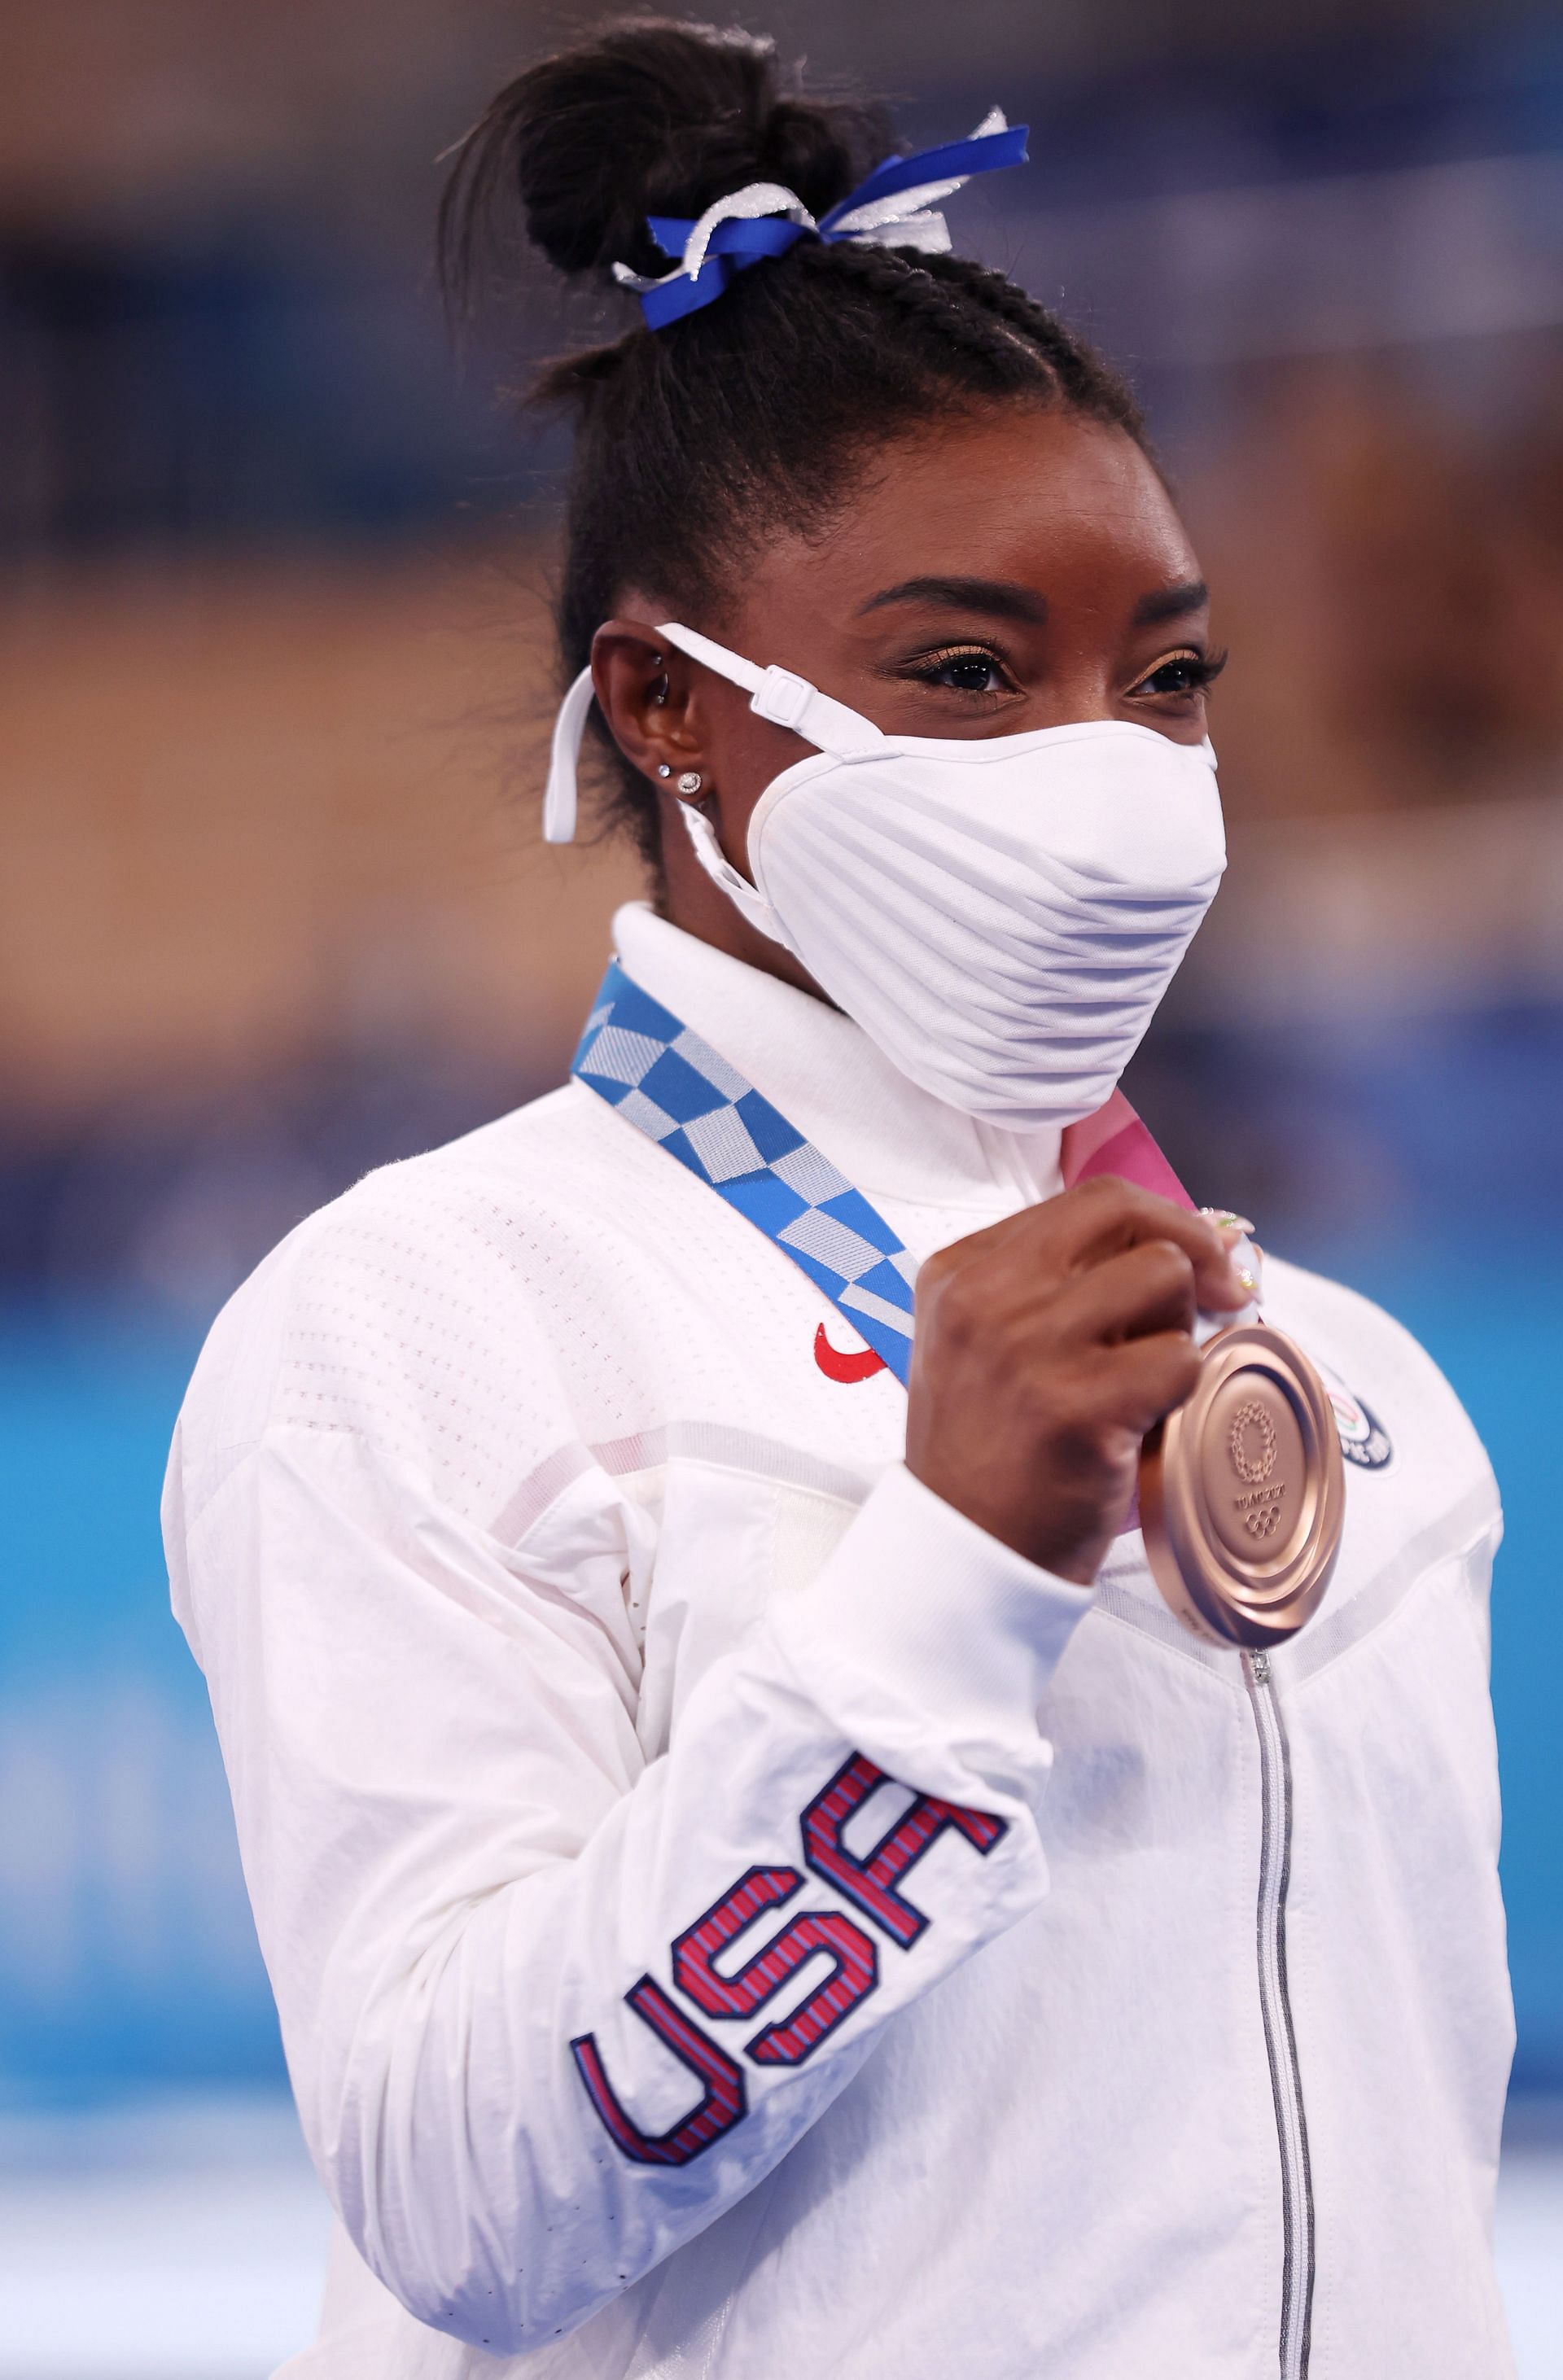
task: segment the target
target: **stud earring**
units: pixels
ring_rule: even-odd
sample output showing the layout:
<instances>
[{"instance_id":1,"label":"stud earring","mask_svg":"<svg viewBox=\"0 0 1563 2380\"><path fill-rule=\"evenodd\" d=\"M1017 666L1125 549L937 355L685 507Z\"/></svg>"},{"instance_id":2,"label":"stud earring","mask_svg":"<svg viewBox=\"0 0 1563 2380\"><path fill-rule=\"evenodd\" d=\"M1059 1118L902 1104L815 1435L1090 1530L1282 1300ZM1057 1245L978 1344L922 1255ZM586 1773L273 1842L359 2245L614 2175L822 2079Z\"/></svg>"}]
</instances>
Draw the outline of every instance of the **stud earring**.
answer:
<instances>
[{"instance_id":1,"label":"stud earring","mask_svg":"<svg viewBox=\"0 0 1563 2380\"><path fill-rule=\"evenodd\" d=\"M665 779L671 777L672 771L669 764L663 762L657 764L656 772L659 778Z\"/></svg>"},{"instance_id":2,"label":"stud earring","mask_svg":"<svg viewBox=\"0 0 1563 2380\"><path fill-rule=\"evenodd\" d=\"M678 779L677 789L681 795L693 795L701 791L702 781L701 772L692 770L683 771Z\"/></svg>"}]
</instances>

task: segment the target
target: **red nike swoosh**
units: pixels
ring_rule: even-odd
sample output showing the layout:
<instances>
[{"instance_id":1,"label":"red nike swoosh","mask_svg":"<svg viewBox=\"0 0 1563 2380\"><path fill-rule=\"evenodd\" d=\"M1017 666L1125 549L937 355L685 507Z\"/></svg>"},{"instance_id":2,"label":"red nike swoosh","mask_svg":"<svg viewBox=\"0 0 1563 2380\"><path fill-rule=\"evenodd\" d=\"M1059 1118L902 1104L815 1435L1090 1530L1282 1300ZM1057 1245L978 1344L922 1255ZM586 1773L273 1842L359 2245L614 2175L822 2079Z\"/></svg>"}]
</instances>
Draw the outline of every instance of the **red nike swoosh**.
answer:
<instances>
[{"instance_id":1,"label":"red nike swoosh","mask_svg":"<svg viewBox=\"0 0 1563 2380\"><path fill-rule=\"evenodd\" d=\"M835 1347L828 1340L823 1322L818 1328L814 1343L814 1355L817 1366L827 1378L836 1382L849 1383L862 1380L885 1368L885 1360L871 1348L856 1351L843 1351Z\"/></svg>"}]
</instances>

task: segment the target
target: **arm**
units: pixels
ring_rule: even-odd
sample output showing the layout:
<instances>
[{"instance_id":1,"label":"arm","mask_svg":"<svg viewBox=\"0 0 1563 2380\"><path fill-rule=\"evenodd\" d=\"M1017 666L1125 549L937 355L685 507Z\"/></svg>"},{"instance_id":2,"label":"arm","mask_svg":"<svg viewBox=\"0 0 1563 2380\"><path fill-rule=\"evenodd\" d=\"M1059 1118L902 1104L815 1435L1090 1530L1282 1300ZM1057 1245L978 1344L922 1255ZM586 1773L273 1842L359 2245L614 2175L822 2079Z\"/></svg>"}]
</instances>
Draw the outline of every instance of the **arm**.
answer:
<instances>
[{"instance_id":1,"label":"arm","mask_svg":"<svg viewBox=\"0 0 1563 2380\"><path fill-rule=\"evenodd\" d=\"M638 1657L625 1617L624 1578L651 1557L647 1520L581 1452L556 1466L568 1482L515 1542L468 1511L399 1432L364 1427L343 1392L311 1426L274 1417L212 1486L204 1460L187 1523L177 1452L170 1500L170 1545L186 1617L211 1682L250 1883L307 2137L349 2231L372 2267L422 2321L496 2352L526 2350L578 2325L753 2187L847 2083L891 2015L1038 1900L1046 1884L1033 1812L1049 1764L1034 1715L1045 1681L1090 1597L997 1543L898 1467L873 1492L814 1585L789 1598L692 1691L665 1756L647 1760L635 1730ZM549 1363L516 1317L505 1334L536 1396Z\"/></svg>"}]
</instances>

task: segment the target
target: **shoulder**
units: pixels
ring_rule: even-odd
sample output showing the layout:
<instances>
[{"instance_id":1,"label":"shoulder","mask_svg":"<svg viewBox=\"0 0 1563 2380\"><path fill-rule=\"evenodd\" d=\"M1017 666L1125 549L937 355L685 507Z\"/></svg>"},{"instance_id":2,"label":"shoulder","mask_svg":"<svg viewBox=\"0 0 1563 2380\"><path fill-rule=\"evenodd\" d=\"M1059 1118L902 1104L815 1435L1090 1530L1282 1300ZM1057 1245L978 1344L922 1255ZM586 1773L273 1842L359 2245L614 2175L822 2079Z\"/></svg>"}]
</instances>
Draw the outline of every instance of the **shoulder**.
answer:
<instances>
[{"instance_id":1,"label":"shoulder","mask_svg":"<svg viewBox=\"0 0 1563 2380\"><path fill-rule=\"evenodd\" d=\"M560 1340L580 1333L580 1282L605 1264L633 1264L646 1218L630 1181L642 1145L591 1094L572 1083L446 1146L376 1171L300 1223L232 1296L213 1326L187 1394L179 1428L185 1463L216 1478L241 1451L277 1429L356 1432L422 1471L508 1469L518 1455L555 1446L574 1433L570 1394L557 1358Z\"/></svg>"},{"instance_id":2,"label":"shoulder","mask_svg":"<svg viewBox=\"0 0 1563 2380\"><path fill-rule=\"evenodd\" d=\"M1342 1283L1267 1254L1264 1266L1264 1318L1294 1336L1318 1367L1335 1403L1348 1460L1366 1469L1393 1463L1460 1496L1469 1489L1488 1495L1496 1509L1496 1490L1485 1450L1454 1388L1416 1337L1380 1305Z\"/></svg>"},{"instance_id":3,"label":"shoulder","mask_svg":"<svg viewBox=\"0 0 1563 2380\"><path fill-rule=\"evenodd\" d=\"M1382 1306L1344 1283L1267 1252L1264 1263L1263 1294L1264 1316L1300 1339L1313 1353L1313 1342L1325 1360L1343 1358L1382 1388L1402 1376L1436 1402L1459 1402L1435 1363L1414 1336Z\"/></svg>"},{"instance_id":4,"label":"shoulder","mask_svg":"<svg viewBox=\"0 0 1563 2380\"><path fill-rule=\"evenodd\" d=\"M528 1250L546 1240L561 1220L584 1210L597 1216L619 1204L623 1162L635 1145L599 1100L573 1082L433 1150L379 1168L300 1222L240 1286L216 1326L224 1336L310 1296L351 1296L355 1289L371 1290L387 1317L424 1282L437 1282L443 1307L455 1309L472 1293L488 1298L497 1289L524 1296Z\"/></svg>"}]
</instances>

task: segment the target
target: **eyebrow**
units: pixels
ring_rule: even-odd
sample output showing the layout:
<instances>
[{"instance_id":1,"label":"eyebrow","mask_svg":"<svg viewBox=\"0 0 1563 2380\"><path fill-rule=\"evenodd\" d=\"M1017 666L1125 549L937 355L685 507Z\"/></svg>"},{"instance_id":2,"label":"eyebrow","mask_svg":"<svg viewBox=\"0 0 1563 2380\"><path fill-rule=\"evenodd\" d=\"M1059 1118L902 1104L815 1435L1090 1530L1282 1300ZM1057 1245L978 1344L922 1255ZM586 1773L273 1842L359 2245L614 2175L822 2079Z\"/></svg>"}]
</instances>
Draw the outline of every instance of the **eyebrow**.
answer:
<instances>
[{"instance_id":1,"label":"eyebrow","mask_svg":"<svg viewBox=\"0 0 1563 2380\"><path fill-rule=\"evenodd\" d=\"M876 593L860 607L860 615L898 603L918 601L1036 625L1046 622L1046 599L1019 583L962 577L925 576L907 580ZM1133 625L1151 625L1184 616L1203 607L1209 601L1208 588L1203 580L1192 580L1153 591L1139 601L1132 615Z\"/></svg>"},{"instance_id":2,"label":"eyebrow","mask_svg":"<svg viewBox=\"0 0 1563 2380\"><path fill-rule=\"evenodd\" d=\"M1038 624L1044 622L1048 612L1045 599L1020 584L972 577L929 576L911 578L876 593L860 607L860 615L894 604L917 601L983 613L992 617Z\"/></svg>"},{"instance_id":3,"label":"eyebrow","mask_svg":"<svg viewBox=\"0 0 1563 2380\"><path fill-rule=\"evenodd\" d=\"M1132 617L1133 625L1140 626L1154 625L1181 616L1203 608L1209 600L1208 586L1202 580L1194 580L1156 590L1142 599L1135 608Z\"/></svg>"}]
</instances>

